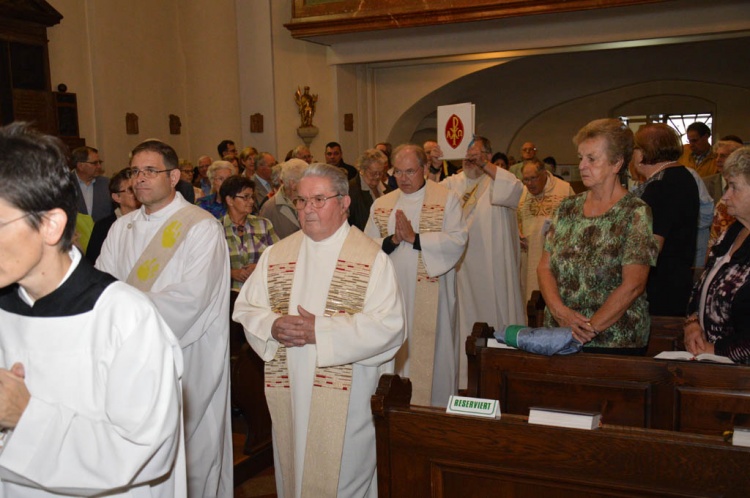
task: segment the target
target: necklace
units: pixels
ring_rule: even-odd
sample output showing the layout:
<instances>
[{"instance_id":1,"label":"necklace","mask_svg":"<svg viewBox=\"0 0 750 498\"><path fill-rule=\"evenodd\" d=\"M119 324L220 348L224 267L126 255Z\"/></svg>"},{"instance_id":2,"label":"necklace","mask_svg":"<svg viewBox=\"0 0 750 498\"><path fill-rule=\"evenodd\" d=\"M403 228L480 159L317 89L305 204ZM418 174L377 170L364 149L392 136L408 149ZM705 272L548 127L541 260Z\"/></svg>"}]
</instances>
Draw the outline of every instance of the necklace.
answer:
<instances>
[{"instance_id":1,"label":"necklace","mask_svg":"<svg viewBox=\"0 0 750 498\"><path fill-rule=\"evenodd\" d=\"M673 165L678 164L677 162L673 161L667 161L669 162L661 163L661 165L648 177L650 178L654 176L667 167ZM659 164L657 163L658 164L654 166L656 166Z\"/></svg>"}]
</instances>

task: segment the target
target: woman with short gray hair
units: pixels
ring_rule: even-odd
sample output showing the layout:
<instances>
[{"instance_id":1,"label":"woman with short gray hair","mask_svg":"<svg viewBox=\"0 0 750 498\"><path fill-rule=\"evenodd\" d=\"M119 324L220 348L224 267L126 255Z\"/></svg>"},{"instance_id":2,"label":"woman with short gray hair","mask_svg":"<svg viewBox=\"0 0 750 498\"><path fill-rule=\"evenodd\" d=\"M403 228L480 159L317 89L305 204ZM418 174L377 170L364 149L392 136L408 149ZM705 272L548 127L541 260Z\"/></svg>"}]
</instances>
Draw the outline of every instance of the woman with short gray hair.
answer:
<instances>
[{"instance_id":1,"label":"woman with short gray hair","mask_svg":"<svg viewBox=\"0 0 750 498\"><path fill-rule=\"evenodd\" d=\"M744 147L732 153L726 161L722 172L729 186L721 199L726 203L728 212L737 219L712 248L704 271L693 290L684 327L684 338L685 348L694 355L706 353L729 357L732 361L747 363L750 359L750 239L748 235L750 231L750 147Z\"/></svg>"}]
</instances>

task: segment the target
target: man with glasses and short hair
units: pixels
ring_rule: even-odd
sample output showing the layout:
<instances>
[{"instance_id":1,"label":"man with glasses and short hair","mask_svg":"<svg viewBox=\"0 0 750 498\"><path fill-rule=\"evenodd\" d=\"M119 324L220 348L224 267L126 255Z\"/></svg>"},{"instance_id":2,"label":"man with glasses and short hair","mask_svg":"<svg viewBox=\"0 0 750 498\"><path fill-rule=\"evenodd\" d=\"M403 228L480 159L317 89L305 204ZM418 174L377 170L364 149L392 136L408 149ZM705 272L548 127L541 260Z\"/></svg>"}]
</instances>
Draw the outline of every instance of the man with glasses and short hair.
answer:
<instances>
[{"instance_id":1,"label":"man with glasses and short hair","mask_svg":"<svg viewBox=\"0 0 750 498\"><path fill-rule=\"evenodd\" d=\"M348 183L345 174L336 167L319 163L308 166L299 181L294 203L299 213L301 230L267 248L237 298L233 319L243 325L250 345L265 362L266 397L273 424L275 473L278 495L288 497L310 496L315 497L377 497L375 432L370 402L381 374L393 371L392 359L404 340L404 310L393 267L389 259L372 240L347 223Z\"/></svg>"},{"instance_id":2,"label":"man with glasses and short hair","mask_svg":"<svg viewBox=\"0 0 750 498\"><path fill-rule=\"evenodd\" d=\"M111 215L114 211L108 188L109 179L101 174L103 161L99 157L98 150L92 147L85 146L74 149L71 155L71 174L78 193L78 213L91 216L94 222Z\"/></svg>"},{"instance_id":3,"label":"man with glasses and short hair","mask_svg":"<svg viewBox=\"0 0 750 498\"><path fill-rule=\"evenodd\" d=\"M185 440L189 495L229 498L233 495L233 473L229 394L229 307L230 267L226 241L221 226L211 214L188 202L174 189L180 177L177 153L167 144L157 140L148 140L136 146L131 155L130 172L137 199L142 203L141 208L118 219L111 228L96 264L98 268L140 289L150 297L179 340L184 359Z\"/></svg>"},{"instance_id":4,"label":"man with glasses and short hair","mask_svg":"<svg viewBox=\"0 0 750 498\"><path fill-rule=\"evenodd\" d=\"M456 267L464 251L467 240L467 232L458 196L444 187L424 177L428 160L424 150L416 144L406 144L395 148L392 158L398 189L377 199L372 205L365 233L377 241L394 263L406 305L409 339L396 358L396 372L411 379L413 390L412 403L422 405L446 406L450 395L456 394L458 386L458 366L461 347L456 332Z\"/></svg>"},{"instance_id":5,"label":"man with glasses and short hair","mask_svg":"<svg viewBox=\"0 0 750 498\"><path fill-rule=\"evenodd\" d=\"M683 152L681 157L678 162L687 167L696 170L701 177L706 177L716 173L716 154L712 149L709 139L711 135L711 130L704 122L695 122L687 127L686 133L689 143L683 146Z\"/></svg>"},{"instance_id":6,"label":"man with glasses and short hair","mask_svg":"<svg viewBox=\"0 0 750 498\"><path fill-rule=\"evenodd\" d=\"M522 170L525 163L534 159L537 157L537 148L533 142L524 142L521 148L521 160L517 163L510 166L509 171L514 174L515 174L518 179L521 180L523 176Z\"/></svg>"}]
</instances>

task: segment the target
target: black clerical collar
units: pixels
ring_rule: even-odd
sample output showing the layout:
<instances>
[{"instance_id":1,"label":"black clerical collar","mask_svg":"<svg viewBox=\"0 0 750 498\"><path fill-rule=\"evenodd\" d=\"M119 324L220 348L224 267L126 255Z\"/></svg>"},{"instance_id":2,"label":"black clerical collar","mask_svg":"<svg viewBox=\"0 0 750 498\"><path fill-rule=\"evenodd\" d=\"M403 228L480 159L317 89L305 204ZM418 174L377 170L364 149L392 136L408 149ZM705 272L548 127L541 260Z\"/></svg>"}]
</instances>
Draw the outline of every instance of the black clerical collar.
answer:
<instances>
[{"instance_id":1,"label":"black clerical collar","mask_svg":"<svg viewBox=\"0 0 750 498\"><path fill-rule=\"evenodd\" d=\"M66 281L51 293L39 299L31 306L22 300L18 293L18 288L17 284L5 289L0 294L0 308L8 312L25 316L44 317L58 317L73 316L91 311L107 286L117 280L108 274L95 269L88 260L82 257L77 266Z\"/></svg>"}]
</instances>

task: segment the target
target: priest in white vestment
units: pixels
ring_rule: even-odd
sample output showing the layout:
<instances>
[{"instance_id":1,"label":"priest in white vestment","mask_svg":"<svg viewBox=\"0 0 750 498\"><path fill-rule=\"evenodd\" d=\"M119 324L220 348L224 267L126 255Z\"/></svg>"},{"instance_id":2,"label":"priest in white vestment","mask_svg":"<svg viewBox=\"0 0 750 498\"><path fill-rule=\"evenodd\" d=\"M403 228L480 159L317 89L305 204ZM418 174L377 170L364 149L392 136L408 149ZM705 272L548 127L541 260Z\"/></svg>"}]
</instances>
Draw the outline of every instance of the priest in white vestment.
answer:
<instances>
[{"instance_id":1,"label":"priest in white vestment","mask_svg":"<svg viewBox=\"0 0 750 498\"><path fill-rule=\"evenodd\" d=\"M243 286L235 304L233 319L242 324L250 345L265 362L266 395L273 424L274 458L278 497L377 497L375 432L370 403L381 374L393 372L393 357L404 342L404 309L392 263L374 242L346 221L349 203L347 178L339 168L323 164L313 164L302 174L293 203L299 212L300 230L264 251L254 272Z\"/></svg>"},{"instance_id":2,"label":"priest in white vestment","mask_svg":"<svg viewBox=\"0 0 750 498\"><path fill-rule=\"evenodd\" d=\"M406 305L409 336L406 344L396 357L397 374L410 378L413 390L412 404L447 406L450 395L457 394L459 356L461 348L456 327L456 291L455 268L466 246L467 233L458 196L431 180L425 181L426 155L421 147L409 144L400 146L393 153L394 175L399 185L398 189L377 199L372 206L365 233L377 241L393 261Z\"/></svg>"},{"instance_id":3,"label":"priest in white vestment","mask_svg":"<svg viewBox=\"0 0 750 498\"><path fill-rule=\"evenodd\" d=\"M476 322L485 322L497 329L506 325L526 323L519 279L520 249L516 210L523 186L515 175L491 163L491 147L488 139L477 136L469 148L462 173L447 178L441 183L460 197L463 214L468 226L469 240L465 255L459 265L457 273L459 301L460 365L459 389L467 388L467 363L465 351L465 342Z\"/></svg>"},{"instance_id":4,"label":"priest in white vestment","mask_svg":"<svg viewBox=\"0 0 750 498\"><path fill-rule=\"evenodd\" d=\"M52 137L36 134L20 123L0 129L0 186L0 290L0 497L109 496L187 497L180 379L183 358L177 340L146 295L95 269L72 244L76 215L76 189L69 173L64 145Z\"/></svg>"},{"instance_id":5,"label":"priest in white vestment","mask_svg":"<svg viewBox=\"0 0 750 498\"><path fill-rule=\"evenodd\" d=\"M545 236L553 215L558 205L566 198L575 194L569 183L557 178L547 171L541 161L535 159L525 163L522 170L524 188L518 208L518 222L521 235L522 250L521 257L521 284L524 302L528 302L534 290L540 290L537 275L537 267L542 256Z\"/></svg>"},{"instance_id":6,"label":"priest in white vestment","mask_svg":"<svg viewBox=\"0 0 750 498\"><path fill-rule=\"evenodd\" d=\"M148 140L138 145L133 151L130 165L135 193L143 207L118 219L110 230L96 264L98 268L142 290L148 295L180 341L184 359L183 387L185 403L184 416L189 494L193 496L233 497L233 468L229 392L229 312L230 268L228 251L222 227L209 213L189 203L174 188L180 177L177 155L172 147L157 140Z\"/></svg>"}]
</instances>

